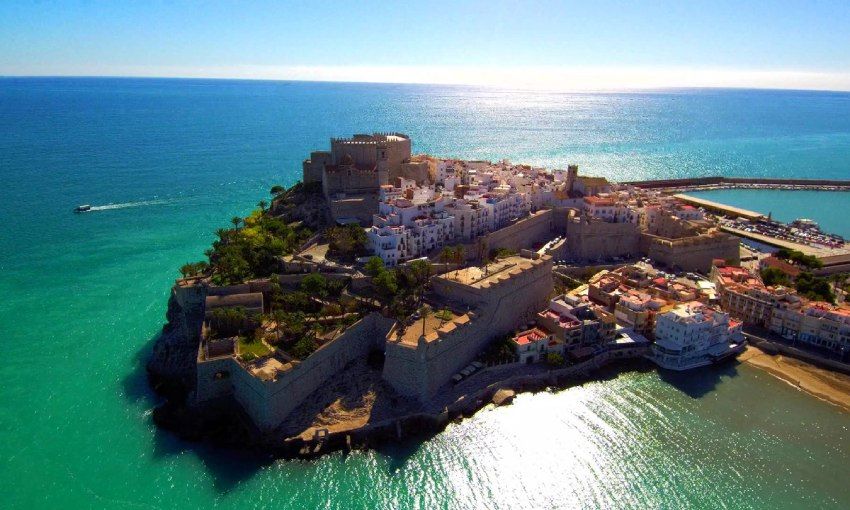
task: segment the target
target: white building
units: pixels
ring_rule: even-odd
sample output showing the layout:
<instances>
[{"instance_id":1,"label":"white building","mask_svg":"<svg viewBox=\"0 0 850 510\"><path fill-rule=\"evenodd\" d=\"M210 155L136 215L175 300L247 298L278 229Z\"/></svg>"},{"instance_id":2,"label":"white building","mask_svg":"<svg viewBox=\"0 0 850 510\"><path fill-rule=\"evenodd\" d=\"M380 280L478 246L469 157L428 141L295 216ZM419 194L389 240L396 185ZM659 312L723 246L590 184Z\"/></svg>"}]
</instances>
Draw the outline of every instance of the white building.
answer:
<instances>
[{"instance_id":1,"label":"white building","mask_svg":"<svg viewBox=\"0 0 850 510\"><path fill-rule=\"evenodd\" d=\"M564 356L564 342L559 339L552 333L539 327L520 332L510 339L520 363L532 363L544 361L549 353L556 353Z\"/></svg>"},{"instance_id":2,"label":"white building","mask_svg":"<svg viewBox=\"0 0 850 510\"><path fill-rule=\"evenodd\" d=\"M677 306L674 310L656 316L655 331L656 341L647 357L663 368L674 370L686 370L712 364L740 352L745 347L740 323L731 321L728 314L713 309L699 302L692 302Z\"/></svg>"}]
</instances>

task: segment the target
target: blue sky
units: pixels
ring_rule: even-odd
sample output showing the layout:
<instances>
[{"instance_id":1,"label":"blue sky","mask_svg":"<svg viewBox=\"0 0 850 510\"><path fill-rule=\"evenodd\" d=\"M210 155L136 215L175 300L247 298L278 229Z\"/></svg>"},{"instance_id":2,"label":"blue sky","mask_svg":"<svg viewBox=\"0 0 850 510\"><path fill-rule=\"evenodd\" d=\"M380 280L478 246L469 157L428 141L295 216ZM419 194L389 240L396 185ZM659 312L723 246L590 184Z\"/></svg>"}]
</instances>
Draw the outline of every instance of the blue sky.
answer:
<instances>
[{"instance_id":1,"label":"blue sky","mask_svg":"<svg viewBox=\"0 0 850 510\"><path fill-rule=\"evenodd\" d=\"M373 2L364 0L345 2L165 2L74 1L40 2L0 1L0 75L69 75L190 76L499 84L556 88L622 88L648 86L771 86L803 88L850 89L850 1L648 1L644 2L578 1Z\"/></svg>"}]
</instances>

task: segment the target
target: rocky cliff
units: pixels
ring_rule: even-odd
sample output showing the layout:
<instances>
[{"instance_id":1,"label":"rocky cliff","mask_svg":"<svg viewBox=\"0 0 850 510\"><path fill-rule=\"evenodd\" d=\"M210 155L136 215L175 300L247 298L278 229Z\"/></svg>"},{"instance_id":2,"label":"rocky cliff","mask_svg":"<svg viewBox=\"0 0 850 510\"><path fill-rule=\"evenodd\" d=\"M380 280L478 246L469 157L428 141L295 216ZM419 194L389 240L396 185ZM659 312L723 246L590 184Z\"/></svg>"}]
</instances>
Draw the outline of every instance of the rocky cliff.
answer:
<instances>
[{"instance_id":1,"label":"rocky cliff","mask_svg":"<svg viewBox=\"0 0 850 510\"><path fill-rule=\"evenodd\" d=\"M153 347L152 355L146 366L152 385L157 391L165 393L172 397L183 397L194 388L195 380L196 361L200 339L201 325L203 318L206 287L202 285L178 285L173 286L166 314L167 321Z\"/></svg>"}]
</instances>

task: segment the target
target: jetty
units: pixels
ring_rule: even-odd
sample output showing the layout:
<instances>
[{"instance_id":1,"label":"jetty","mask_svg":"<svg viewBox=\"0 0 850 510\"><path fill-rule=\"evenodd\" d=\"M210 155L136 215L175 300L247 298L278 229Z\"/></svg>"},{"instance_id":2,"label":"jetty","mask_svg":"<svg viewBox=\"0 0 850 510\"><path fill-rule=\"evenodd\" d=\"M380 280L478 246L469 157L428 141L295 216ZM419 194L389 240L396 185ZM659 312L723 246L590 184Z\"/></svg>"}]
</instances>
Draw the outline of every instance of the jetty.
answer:
<instances>
[{"instance_id":1,"label":"jetty","mask_svg":"<svg viewBox=\"0 0 850 510\"><path fill-rule=\"evenodd\" d=\"M684 202L695 206L704 208L706 210L722 214L731 217L739 217L751 220L766 220L767 216L761 213L729 205L684 194L675 194L674 197Z\"/></svg>"},{"instance_id":2,"label":"jetty","mask_svg":"<svg viewBox=\"0 0 850 510\"><path fill-rule=\"evenodd\" d=\"M850 180L844 179L801 179L767 178L731 177L723 176L711 176L707 177L674 179L661 179L623 182L621 183L645 189L653 189L668 193L677 193L687 191L702 191L724 189L766 189L791 190L842 191L850 191Z\"/></svg>"}]
</instances>

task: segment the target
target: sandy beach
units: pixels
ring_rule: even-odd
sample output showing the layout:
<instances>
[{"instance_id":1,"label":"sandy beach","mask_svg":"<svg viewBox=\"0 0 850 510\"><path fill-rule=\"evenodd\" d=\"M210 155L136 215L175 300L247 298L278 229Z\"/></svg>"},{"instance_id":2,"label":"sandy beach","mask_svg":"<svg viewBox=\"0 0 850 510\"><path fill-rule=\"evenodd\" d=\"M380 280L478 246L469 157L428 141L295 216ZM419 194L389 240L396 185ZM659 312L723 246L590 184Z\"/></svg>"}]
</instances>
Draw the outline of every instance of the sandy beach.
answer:
<instances>
[{"instance_id":1,"label":"sandy beach","mask_svg":"<svg viewBox=\"0 0 850 510\"><path fill-rule=\"evenodd\" d=\"M751 345L737 358L742 362L761 369L784 381L789 383L814 396L850 411L850 376L823 369L799 360L781 355L771 355Z\"/></svg>"}]
</instances>

